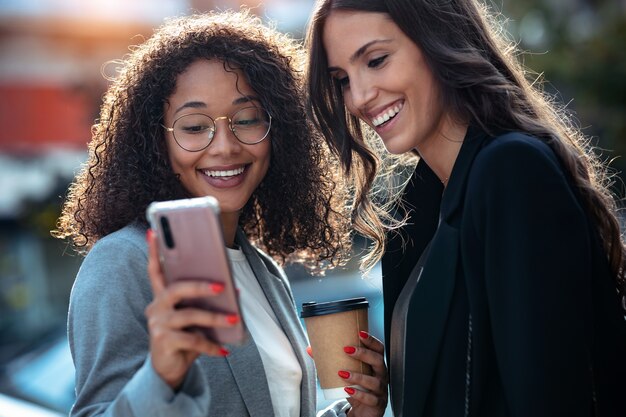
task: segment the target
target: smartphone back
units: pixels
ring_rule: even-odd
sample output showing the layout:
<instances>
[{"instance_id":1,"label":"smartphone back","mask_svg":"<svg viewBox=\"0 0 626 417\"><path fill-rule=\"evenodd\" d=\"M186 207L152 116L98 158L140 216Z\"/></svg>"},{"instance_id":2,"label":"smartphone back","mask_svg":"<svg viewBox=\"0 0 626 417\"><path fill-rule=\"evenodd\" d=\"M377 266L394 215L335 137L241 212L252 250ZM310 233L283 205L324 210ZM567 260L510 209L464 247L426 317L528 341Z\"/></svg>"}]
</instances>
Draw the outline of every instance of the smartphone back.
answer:
<instances>
[{"instance_id":1,"label":"smartphone back","mask_svg":"<svg viewBox=\"0 0 626 417\"><path fill-rule=\"evenodd\" d=\"M160 260L167 284L183 280L214 282L224 283L224 291L218 295L210 297L201 297L183 301L179 307L192 307L220 313L241 315L237 293L232 277L230 266L226 252L221 223L219 219L219 205L214 197L205 197L157 202L152 203L147 210L147 216L151 226L158 237ZM235 326L220 328L200 328L207 338L221 344L240 344L245 341L246 333L242 319Z\"/></svg>"}]
</instances>

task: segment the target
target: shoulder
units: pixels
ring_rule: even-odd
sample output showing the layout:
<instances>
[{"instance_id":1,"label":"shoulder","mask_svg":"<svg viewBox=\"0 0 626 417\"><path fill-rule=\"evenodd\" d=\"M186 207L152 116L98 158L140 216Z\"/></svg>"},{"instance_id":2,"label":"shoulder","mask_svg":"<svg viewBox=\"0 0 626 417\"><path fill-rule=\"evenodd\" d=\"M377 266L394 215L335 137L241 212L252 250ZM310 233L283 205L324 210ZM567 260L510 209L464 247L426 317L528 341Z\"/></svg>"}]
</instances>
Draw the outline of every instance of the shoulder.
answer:
<instances>
[{"instance_id":1,"label":"shoulder","mask_svg":"<svg viewBox=\"0 0 626 417\"><path fill-rule=\"evenodd\" d=\"M273 258L260 249L253 246L260 258L262 260L269 272L278 277L282 280L286 282L287 281L287 277L283 269L276 262Z\"/></svg>"},{"instance_id":2,"label":"shoulder","mask_svg":"<svg viewBox=\"0 0 626 417\"><path fill-rule=\"evenodd\" d=\"M87 256L95 253L100 256L110 251L118 252L121 249L126 249L135 252L144 252L147 256L147 247L145 239L147 229L137 223L132 223L106 236L97 241Z\"/></svg>"},{"instance_id":3,"label":"shoulder","mask_svg":"<svg viewBox=\"0 0 626 417\"><path fill-rule=\"evenodd\" d=\"M145 239L145 228L135 224L131 224L102 238L94 245L85 258L79 270L72 292L73 298L84 296L95 296L103 298L110 296L120 296L125 290L132 291L136 296L138 291L144 298L150 299L151 294L147 272L147 245Z\"/></svg>"},{"instance_id":4,"label":"shoulder","mask_svg":"<svg viewBox=\"0 0 626 417\"><path fill-rule=\"evenodd\" d=\"M494 166L505 169L506 171L515 169L523 166L528 163L551 164L558 168L558 160L553 150L543 141L536 137L526 134L518 132L512 132L495 137L484 146L479 153L476 159L475 165L482 167L490 167ZM532 167L526 166L527 169Z\"/></svg>"},{"instance_id":5,"label":"shoulder","mask_svg":"<svg viewBox=\"0 0 626 417\"><path fill-rule=\"evenodd\" d=\"M562 182L567 182L565 173L557 156L551 148L543 141L533 136L518 132L512 132L495 137L484 146L477 155L470 174L470 185L479 183L485 186L499 184L514 187L533 184L548 178Z\"/></svg>"},{"instance_id":6,"label":"shoulder","mask_svg":"<svg viewBox=\"0 0 626 417\"><path fill-rule=\"evenodd\" d=\"M146 269L147 255L147 245L145 239L146 230L140 226L131 224L98 240L86 256L80 269L79 274L86 269L91 273L97 273L98 271L107 272L126 270L133 271Z\"/></svg>"}]
</instances>

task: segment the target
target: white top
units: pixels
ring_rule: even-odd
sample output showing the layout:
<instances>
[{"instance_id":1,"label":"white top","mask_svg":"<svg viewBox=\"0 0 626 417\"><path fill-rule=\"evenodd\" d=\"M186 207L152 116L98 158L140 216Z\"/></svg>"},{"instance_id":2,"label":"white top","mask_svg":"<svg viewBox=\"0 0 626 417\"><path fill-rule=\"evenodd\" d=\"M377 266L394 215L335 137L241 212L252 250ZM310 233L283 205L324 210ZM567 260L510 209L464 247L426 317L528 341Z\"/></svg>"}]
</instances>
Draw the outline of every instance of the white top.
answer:
<instances>
[{"instance_id":1,"label":"white top","mask_svg":"<svg viewBox=\"0 0 626 417\"><path fill-rule=\"evenodd\" d=\"M239 249L227 248L235 283L239 291L239 299L244 321L258 348L264 366L273 407L275 417L298 417L300 413L300 394L302 378L302 370L289 340L282 329L268 301L243 252Z\"/></svg>"}]
</instances>

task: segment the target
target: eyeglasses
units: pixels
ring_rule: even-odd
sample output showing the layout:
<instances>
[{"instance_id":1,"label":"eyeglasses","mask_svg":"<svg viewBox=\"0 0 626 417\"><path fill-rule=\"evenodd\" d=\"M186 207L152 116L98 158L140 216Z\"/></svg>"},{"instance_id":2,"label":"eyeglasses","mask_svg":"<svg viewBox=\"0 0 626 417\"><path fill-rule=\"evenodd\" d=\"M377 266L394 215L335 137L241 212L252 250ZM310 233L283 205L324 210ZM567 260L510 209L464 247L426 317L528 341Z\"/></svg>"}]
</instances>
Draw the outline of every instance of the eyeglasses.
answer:
<instances>
[{"instance_id":1,"label":"eyeglasses","mask_svg":"<svg viewBox=\"0 0 626 417\"><path fill-rule=\"evenodd\" d=\"M243 108L234 113L232 117L224 116L213 119L207 115L199 113L186 114L180 117L175 120L172 127L163 126L167 132L172 132L176 142L181 148L190 152L198 152L203 150L209 146L216 132L216 121L223 119L228 120L228 126L239 142L250 145L259 143L267 137L271 126L271 116L267 111L261 108L252 106Z\"/></svg>"}]
</instances>

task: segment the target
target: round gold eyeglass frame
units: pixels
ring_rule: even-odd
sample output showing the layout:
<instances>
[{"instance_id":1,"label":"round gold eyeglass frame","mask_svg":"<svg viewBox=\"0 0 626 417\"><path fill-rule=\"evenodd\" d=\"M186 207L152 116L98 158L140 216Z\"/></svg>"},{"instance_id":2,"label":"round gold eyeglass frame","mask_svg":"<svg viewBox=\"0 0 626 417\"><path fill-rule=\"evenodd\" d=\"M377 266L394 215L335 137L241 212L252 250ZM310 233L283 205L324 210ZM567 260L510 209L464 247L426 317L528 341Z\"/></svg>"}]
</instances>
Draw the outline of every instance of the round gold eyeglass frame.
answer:
<instances>
[{"instance_id":1,"label":"round gold eyeglass frame","mask_svg":"<svg viewBox=\"0 0 626 417\"><path fill-rule=\"evenodd\" d=\"M181 148L189 152L199 152L204 150L211 144L217 129L217 121L224 119L228 121L227 125L235 137L240 143L248 145L254 145L259 143L266 139L271 129L272 118L268 111L259 107L250 106L241 109L235 112L231 117L227 116L222 116L215 118L215 119L203 113L192 113L183 115L175 119L171 127L161 125L166 131L171 132L177 145ZM208 134L208 139L207 144L197 149L190 149L182 145L176 135L176 123L180 120L192 116L204 116L212 122L212 128ZM255 109L264 112L267 117L267 129L260 139L251 141L242 140L238 135L236 127L233 126L233 119L235 119L237 114L238 114L251 109Z\"/></svg>"}]
</instances>

